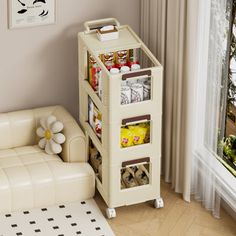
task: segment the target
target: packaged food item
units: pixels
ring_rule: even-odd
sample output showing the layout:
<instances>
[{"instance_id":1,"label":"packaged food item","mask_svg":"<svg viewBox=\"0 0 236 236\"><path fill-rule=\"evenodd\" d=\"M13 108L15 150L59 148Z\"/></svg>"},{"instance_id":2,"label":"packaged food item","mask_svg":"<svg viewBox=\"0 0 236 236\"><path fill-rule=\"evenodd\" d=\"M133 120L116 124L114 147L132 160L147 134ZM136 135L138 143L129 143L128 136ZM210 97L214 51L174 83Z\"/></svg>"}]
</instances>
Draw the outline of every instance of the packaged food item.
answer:
<instances>
[{"instance_id":1,"label":"packaged food item","mask_svg":"<svg viewBox=\"0 0 236 236\"><path fill-rule=\"evenodd\" d=\"M95 132L98 137L101 138L102 132L102 123L100 119L96 119L95 122Z\"/></svg>"},{"instance_id":2,"label":"packaged food item","mask_svg":"<svg viewBox=\"0 0 236 236\"><path fill-rule=\"evenodd\" d=\"M144 139L145 139L147 133L147 129L146 127L142 127L138 125L131 125L127 127L129 128L127 129L131 130L133 138L133 145L139 145L144 143Z\"/></svg>"},{"instance_id":3,"label":"packaged food item","mask_svg":"<svg viewBox=\"0 0 236 236\"><path fill-rule=\"evenodd\" d=\"M101 69L96 62L96 61L90 54L89 59L89 82L94 91L98 91L98 90L99 83L101 79Z\"/></svg>"},{"instance_id":4,"label":"packaged food item","mask_svg":"<svg viewBox=\"0 0 236 236\"><path fill-rule=\"evenodd\" d=\"M95 105L94 107L94 116L93 114L94 120L93 118L94 124L94 130L96 134L99 138L101 138L102 132L102 115L101 113Z\"/></svg>"},{"instance_id":5,"label":"packaged food item","mask_svg":"<svg viewBox=\"0 0 236 236\"><path fill-rule=\"evenodd\" d=\"M151 94L151 84L150 80L147 80L143 82L143 100L150 100Z\"/></svg>"},{"instance_id":6,"label":"packaged food item","mask_svg":"<svg viewBox=\"0 0 236 236\"><path fill-rule=\"evenodd\" d=\"M125 85L121 85L121 105L127 104L131 103L131 90L129 86Z\"/></svg>"},{"instance_id":7,"label":"packaged food item","mask_svg":"<svg viewBox=\"0 0 236 236\"><path fill-rule=\"evenodd\" d=\"M126 73L130 71L130 68L127 66L122 66L120 69L121 74L122 73Z\"/></svg>"},{"instance_id":8,"label":"packaged food item","mask_svg":"<svg viewBox=\"0 0 236 236\"><path fill-rule=\"evenodd\" d=\"M134 78L130 79L127 80L127 84L130 88L133 84L138 83L138 80Z\"/></svg>"},{"instance_id":9,"label":"packaged food item","mask_svg":"<svg viewBox=\"0 0 236 236\"><path fill-rule=\"evenodd\" d=\"M124 86L128 85L127 84L127 81L126 80L122 80L121 83L121 87Z\"/></svg>"},{"instance_id":10,"label":"packaged food item","mask_svg":"<svg viewBox=\"0 0 236 236\"><path fill-rule=\"evenodd\" d=\"M91 98L89 96L88 103L88 120L90 125L93 129L98 137L101 138L102 130L102 115L100 111L98 109L94 104Z\"/></svg>"},{"instance_id":11,"label":"packaged food item","mask_svg":"<svg viewBox=\"0 0 236 236\"><path fill-rule=\"evenodd\" d=\"M140 83L135 83L131 85L131 103L134 103L143 101L143 85Z\"/></svg>"},{"instance_id":12,"label":"packaged food item","mask_svg":"<svg viewBox=\"0 0 236 236\"><path fill-rule=\"evenodd\" d=\"M138 49L130 49L129 52L129 57L128 64L126 64L130 67L134 64L139 64L139 62L138 57L139 59L138 53Z\"/></svg>"},{"instance_id":13,"label":"packaged food item","mask_svg":"<svg viewBox=\"0 0 236 236\"><path fill-rule=\"evenodd\" d=\"M88 101L88 120L90 125L93 129L98 137L101 138L102 130L102 115L100 111L98 109L94 104L91 98L89 98Z\"/></svg>"},{"instance_id":14,"label":"packaged food item","mask_svg":"<svg viewBox=\"0 0 236 236\"><path fill-rule=\"evenodd\" d=\"M139 69L141 68L139 64L132 64L131 67L131 71L141 70Z\"/></svg>"},{"instance_id":15,"label":"packaged food item","mask_svg":"<svg viewBox=\"0 0 236 236\"><path fill-rule=\"evenodd\" d=\"M88 101L88 120L91 127L94 128L94 104L89 96Z\"/></svg>"},{"instance_id":16,"label":"packaged food item","mask_svg":"<svg viewBox=\"0 0 236 236\"><path fill-rule=\"evenodd\" d=\"M119 50L121 51L117 51L116 54L116 67L120 69L122 66L127 66L128 62L128 58L129 54L128 55L128 50Z\"/></svg>"},{"instance_id":17,"label":"packaged food item","mask_svg":"<svg viewBox=\"0 0 236 236\"><path fill-rule=\"evenodd\" d=\"M137 82L142 84L146 81L150 81L150 77L146 75L141 77L137 80Z\"/></svg>"},{"instance_id":18,"label":"packaged food item","mask_svg":"<svg viewBox=\"0 0 236 236\"><path fill-rule=\"evenodd\" d=\"M133 145L133 132L129 129L125 128L121 128L120 137L120 143L121 147L128 147Z\"/></svg>"},{"instance_id":19,"label":"packaged food item","mask_svg":"<svg viewBox=\"0 0 236 236\"><path fill-rule=\"evenodd\" d=\"M144 141L144 143L150 143L150 122L147 122L139 124L140 127L143 127L147 129L146 135Z\"/></svg>"},{"instance_id":20,"label":"packaged food item","mask_svg":"<svg viewBox=\"0 0 236 236\"><path fill-rule=\"evenodd\" d=\"M106 53L102 55L101 56L103 62L106 67L109 71L113 68L115 67L115 57L113 52L109 52L111 53Z\"/></svg>"}]
</instances>

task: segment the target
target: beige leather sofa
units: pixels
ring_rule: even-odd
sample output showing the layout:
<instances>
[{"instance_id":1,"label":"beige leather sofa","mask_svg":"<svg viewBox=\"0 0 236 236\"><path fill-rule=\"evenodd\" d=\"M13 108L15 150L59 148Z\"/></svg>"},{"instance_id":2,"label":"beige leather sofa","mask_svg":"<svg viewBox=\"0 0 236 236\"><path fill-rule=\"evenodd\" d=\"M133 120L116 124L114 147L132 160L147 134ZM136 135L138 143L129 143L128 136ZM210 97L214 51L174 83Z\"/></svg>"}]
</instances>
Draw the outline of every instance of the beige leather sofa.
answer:
<instances>
[{"instance_id":1,"label":"beige leather sofa","mask_svg":"<svg viewBox=\"0 0 236 236\"><path fill-rule=\"evenodd\" d=\"M7 212L64 203L83 200L93 197L95 186L95 179L93 170L87 162L86 155L85 136L72 116L61 106L52 106L42 108L5 113L0 113L0 212ZM56 116L58 120L64 122L64 128L63 132L66 137L66 141L63 145L63 152L59 155L48 155L37 146L38 140L36 133L36 129L39 124L39 119L50 114Z\"/></svg>"}]
</instances>

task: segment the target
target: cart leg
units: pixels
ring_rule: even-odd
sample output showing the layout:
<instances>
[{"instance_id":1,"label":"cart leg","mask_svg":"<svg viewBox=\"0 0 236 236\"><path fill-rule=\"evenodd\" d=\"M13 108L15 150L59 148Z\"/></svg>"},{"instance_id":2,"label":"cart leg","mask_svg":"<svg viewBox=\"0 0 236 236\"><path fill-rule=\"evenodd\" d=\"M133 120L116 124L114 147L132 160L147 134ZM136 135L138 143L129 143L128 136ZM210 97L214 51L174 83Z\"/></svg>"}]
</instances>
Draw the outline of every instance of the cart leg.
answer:
<instances>
[{"instance_id":1,"label":"cart leg","mask_svg":"<svg viewBox=\"0 0 236 236\"><path fill-rule=\"evenodd\" d=\"M162 198L160 197L154 200L154 207L157 208L163 208L164 206L164 202Z\"/></svg>"},{"instance_id":2,"label":"cart leg","mask_svg":"<svg viewBox=\"0 0 236 236\"><path fill-rule=\"evenodd\" d=\"M108 219L115 218L116 216L116 210L113 208L107 208L106 210L106 214Z\"/></svg>"}]
</instances>

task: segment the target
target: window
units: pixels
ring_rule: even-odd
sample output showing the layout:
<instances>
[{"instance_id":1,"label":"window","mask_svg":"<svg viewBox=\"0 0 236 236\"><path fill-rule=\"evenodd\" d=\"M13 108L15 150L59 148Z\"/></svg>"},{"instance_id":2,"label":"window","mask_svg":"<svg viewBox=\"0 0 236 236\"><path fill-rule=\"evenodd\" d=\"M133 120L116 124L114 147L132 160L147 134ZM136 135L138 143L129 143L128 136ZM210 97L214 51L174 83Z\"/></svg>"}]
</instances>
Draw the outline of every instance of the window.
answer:
<instances>
[{"instance_id":1,"label":"window","mask_svg":"<svg viewBox=\"0 0 236 236\"><path fill-rule=\"evenodd\" d=\"M219 218L220 204L220 199L223 198L235 212L236 210L236 183L234 174L234 169L226 162L224 152L224 145L226 133L226 124L227 116L230 115L232 124L233 115L227 113L228 90L229 63L229 56L231 41L231 28L233 20L233 5L235 0L200 0L199 9L199 19L197 43L196 71L194 88L195 98L194 111L196 115L194 118L193 157L193 166L192 185L193 191L197 200L201 200L206 209L213 210L213 215Z\"/></svg>"},{"instance_id":2,"label":"window","mask_svg":"<svg viewBox=\"0 0 236 236\"><path fill-rule=\"evenodd\" d=\"M225 17L227 24L225 28L225 38L223 46L227 50L223 50L222 71L221 97L219 125L218 148L219 159L224 166L236 177L236 1L234 0L232 1L228 1L227 6Z\"/></svg>"}]
</instances>

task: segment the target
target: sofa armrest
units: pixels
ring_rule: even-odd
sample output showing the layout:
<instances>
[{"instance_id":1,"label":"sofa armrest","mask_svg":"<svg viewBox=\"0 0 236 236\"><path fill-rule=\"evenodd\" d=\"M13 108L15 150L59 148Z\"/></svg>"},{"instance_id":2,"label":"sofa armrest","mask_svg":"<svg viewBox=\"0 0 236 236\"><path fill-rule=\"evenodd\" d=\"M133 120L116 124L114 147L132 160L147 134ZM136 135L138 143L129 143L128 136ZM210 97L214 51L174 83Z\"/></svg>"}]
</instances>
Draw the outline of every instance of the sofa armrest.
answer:
<instances>
[{"instance_id":1,"label":"sofa armrest","mask_svg":"<svg viewBox=\"0 0 236 236\"><path fill-rule=\"evenodd\" d=\"M66 139L65 143L62 146L62 152L60 155L64 162L87 162L86 151L86 141L85 136L83 132L76 121L75 120L69 113L66 109L60 106L56 106L56 108L53 112L53 116L54 114L60 122L61 121L64 125L63 134L65 135Z\"/></svg>"}]
</instances>

